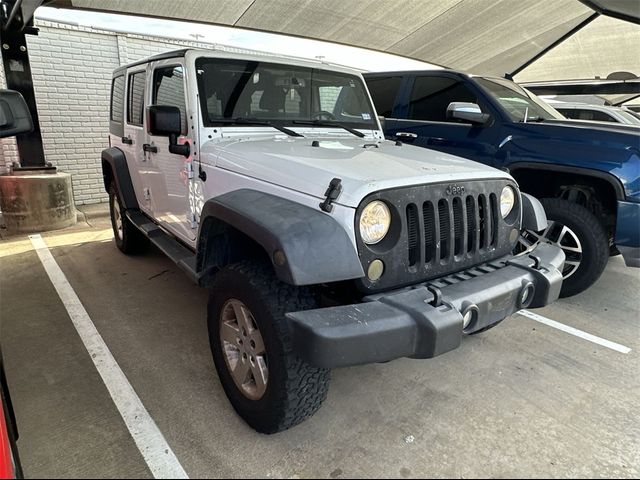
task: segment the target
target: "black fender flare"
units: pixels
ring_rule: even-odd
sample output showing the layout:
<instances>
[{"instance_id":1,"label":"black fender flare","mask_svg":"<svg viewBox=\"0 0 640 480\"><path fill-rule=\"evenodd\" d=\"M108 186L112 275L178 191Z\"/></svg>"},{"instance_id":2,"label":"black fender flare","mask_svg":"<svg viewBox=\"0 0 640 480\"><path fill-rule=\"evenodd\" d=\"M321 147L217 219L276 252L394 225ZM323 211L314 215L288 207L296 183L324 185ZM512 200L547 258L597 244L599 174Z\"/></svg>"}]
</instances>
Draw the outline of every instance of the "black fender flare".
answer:
<instances>
[{"instance_id":1,"label":"black fender flare","mask_svg":"<svg viewBox=\"0 0 640 480\"><path fill-rule=\"evenodd\" d=\"M546 213L543 206L539 200L529 194L521 193L522 205L522 229L535 231L536 232L544 230L547 226L547 220Z\"/></svg>"},{"instance_id":2,"label":"black fender flare","mask_svg":"<svg viewBox=\"0 0 640 480\"><path fill-rule=\"evenodd\" d=\"M207 264L206 251L207 236L214 221L222 221L246 235L264 248L274 267L277 277L283 282L298 286L319 284L359 278L365 276L357 250L345 230L331 215L293 201L266 193L248 189L240 189L211 199L206 202L201 213L197 253L197 271L201 273L212 266Z\"/></svg>"},{"instance_id":3,"label":"black fender flare","mask_svg":"<svg viewBox=\"0 0 640 480\"><path fill-rule=\"evenodd\" d=\"M102 151L101 159L105 189L108 193L110 181L114 181L121 200L125 209L139 209L125 155L119 148L112 147Z\"/></svg>"},{"instance_id":4,"label":"black fender flare","mask_svg":"<svg viewBox=\"0 0 640 480\"><path fill-rule=\"evenodd\" d=\"M605 181L611 185L615 193L617 201L626 199L624 187L619 179L610 173L583 167L564 165L559 165L539 162L515 162L504 166L506 166L512 175L519 170L525 169L536 170L575 174L582 175L589 177L593 177Z\"/></svg>"}]
</instances>

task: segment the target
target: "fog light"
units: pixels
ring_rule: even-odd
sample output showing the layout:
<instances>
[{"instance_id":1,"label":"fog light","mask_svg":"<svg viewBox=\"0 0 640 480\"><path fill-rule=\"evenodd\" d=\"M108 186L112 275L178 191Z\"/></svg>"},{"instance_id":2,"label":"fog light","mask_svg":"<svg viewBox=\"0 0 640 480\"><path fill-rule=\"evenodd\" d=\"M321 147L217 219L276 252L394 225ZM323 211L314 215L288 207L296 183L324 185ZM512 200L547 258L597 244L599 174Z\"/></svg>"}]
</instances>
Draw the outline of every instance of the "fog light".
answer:
<instances>
[{"instance_id":1,"label":"fog light","mask_svg":"<svg viewBox=\"0 0 640 480\"><path fill-rule=\"evenodd\" d=\"M463 305L462 315L463 317L463 330L467 330L472 324L476 323L479 313L478 307L474 304L466 303L466 305Z\"/></svg>"},{"instance_id":2,"label":"fog light","mask_svg":"<svg viewBox=\"0 0 640 480\"><path fill-rule=\"evenodd\" d=\"M276 250L273 255L274 264L280 267L284 266L286 262L286 257L284 253L280 250Z\"/></svg>"},{"instance_id":3,"label":"fog light","mask_svg":"<svg viewBox=\"0 0 640 480\"><path fill-rule=\"evenodd\" d=\"M370 263L368 270L368 277L370 281L374 282L380 279L384 272L384 264L381 260L377 259Z\"/></svg>"},{"instance_id":4,"label":"fog light","mask_svg":"<svg viewBox=\"0 0 640 480\"><path fill-rule=\"evenodd\" d=\"M533 300L535 291L535 287L532 282L527 282L522 289L519 295L519 308L525 308L530 305Z\"/></svg>"},{"instance_id":5,"label":"fog light","mask_svg":"<svg viewBox=\"0 0 640 480\"><path fill-rule=\"evenodd\" d=\"M473 317L473 312L472 310L468 310L463 317L463 328L466 329L469 325L470 324Z\"/></svg>"}]
</instances>

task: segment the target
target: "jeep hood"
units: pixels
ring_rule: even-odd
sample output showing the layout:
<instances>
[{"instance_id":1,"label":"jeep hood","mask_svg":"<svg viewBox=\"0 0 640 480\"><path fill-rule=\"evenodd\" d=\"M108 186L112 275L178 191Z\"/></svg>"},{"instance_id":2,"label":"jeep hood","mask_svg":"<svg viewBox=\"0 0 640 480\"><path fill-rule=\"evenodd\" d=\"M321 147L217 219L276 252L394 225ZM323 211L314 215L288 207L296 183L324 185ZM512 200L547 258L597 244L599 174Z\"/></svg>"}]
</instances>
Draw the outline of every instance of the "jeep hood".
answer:
<instances>
[{"instance_id":1,"label":"jeep hood","mask_svg":"<svg viewBox=\"0 0 640 480\"><path fill-rule=\"evenodd\" d=\"M218 167L323 199L331 180L336 177L342 180L343 191L336 203L351 207L357 207L364 197L373 192L399 187L440 182L462 183L471 180L490 178L511 178L507 173L466 159L428 149L406 145L398 146L392 141L377 142L365 139L340 137L319 139L284 137L278 135L259 138L233 138L209 142L203 145L201 154L206 158L212 159Z\"/></svg>"}]
</instances>

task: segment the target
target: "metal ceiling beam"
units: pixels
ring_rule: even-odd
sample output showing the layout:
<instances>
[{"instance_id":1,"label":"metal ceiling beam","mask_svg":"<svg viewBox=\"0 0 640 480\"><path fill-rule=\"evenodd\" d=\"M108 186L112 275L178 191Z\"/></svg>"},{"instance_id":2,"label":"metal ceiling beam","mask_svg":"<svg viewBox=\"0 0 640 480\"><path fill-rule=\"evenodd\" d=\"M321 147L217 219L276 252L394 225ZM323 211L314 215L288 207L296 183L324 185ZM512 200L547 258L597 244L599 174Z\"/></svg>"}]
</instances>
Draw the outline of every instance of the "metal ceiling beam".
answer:
<instances>
[{"instance_id":1,"label":"metal ceiling beam","mask_svg":"<svg viewBox=\"0 0 640 480\"><path fill-rule=\"evenodd\" d=\"M43 1L27 0L3 0L0 4L0 42L2 46L2 58L7 88L18 91L24 97L32 117L34 128L30 133L17 135L16 140L20 161L20 166L24 168L40 168L46 165L39 121L25 33L37 34L37 29L33 29L33 12Z\"/></svg>"},{"instance_id":2,"label":"metal ceiling beam","mask_svg":"<svg viewBox=\"0 0 640 480\"><path fill-rule=\"evenodd\" d=\"M508 78L512 78L526 68L556 47L600 16L600 13L594 12L593 14L574 27L548 46L541 50L535 55L516 69L506 75Z\"/></svg>"},{"instance_id":3,"label":"metal ceiling beam","mask_svg":"<svg viewBox=\"0 0 640 480\"><path fill-rule=\"evenodd\" d=\"M640 24L640 4L634 0L628 0L625 2L606 0L578 0L582 3L600 14L637 24ZM622 8L623 6L629 7L631 8Z\"/></svg>"},{"instance_id":4,"label":"metal ceiling beam","mask_svg":"<svg viewBox=\"0 0 640 480\"><path fill-rule=\"evenodd\" d=\"M596 80L579 80L523 83L521 85L537 95L577 95L632 94L640 94L640 79L626 80Z\"/></svg>"}]
</instances>

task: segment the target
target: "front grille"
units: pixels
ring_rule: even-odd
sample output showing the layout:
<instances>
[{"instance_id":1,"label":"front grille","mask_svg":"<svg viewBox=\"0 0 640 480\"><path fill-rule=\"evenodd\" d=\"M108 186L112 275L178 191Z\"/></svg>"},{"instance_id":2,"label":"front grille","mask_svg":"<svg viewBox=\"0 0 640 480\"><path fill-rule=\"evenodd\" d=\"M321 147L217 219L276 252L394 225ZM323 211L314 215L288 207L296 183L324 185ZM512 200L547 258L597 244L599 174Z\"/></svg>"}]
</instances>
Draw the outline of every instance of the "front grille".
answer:
<instances>
[{"instance_id":1,"label":"front grille","mask_svg":"<svg viewBox=\"0 0 640 480\"><path fill-rule=\"evenodd\" d=\"M466 255L496 247L498 214L497 196L492 193L488 195L482 194L477 196L471 195L449 199L441 199L437 202L438 208L434 209L432 201L427 201L421 204L409 203L406 208L408 236L409 243L408 262L410 267L437 262L441 264L453 263ZM420 232L418 227L420 214L423 218L423 227Z\"/></svg>"},{"instance_id":2,"label":"front grille","mask_svg":"<svg viewBox=\"0 0 640 480\"><path fill-rule=\"evenodd\" d=\"M379 259L384 262L385 272L379 280L372 282L365 278L358 285L367 292L378 291L428 281L457 272L503 257L511 252L510 234L519 223L519 218L511 219L509 224L502 219L499 212L498 197L505 185L513 183L505 179L486 180L465 182L462 186L464 190L457 195L449 195L448 184L422 185L378 192L369 196L363 201L359 211L372 200L385 201L392 211L392 225L400 225L397 230L392 229L385 239L377 245L367 246L359 239L358 248L365 273L372 260Z\"/></svg>"}]
</instances>

